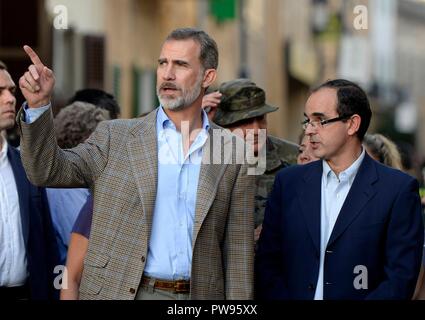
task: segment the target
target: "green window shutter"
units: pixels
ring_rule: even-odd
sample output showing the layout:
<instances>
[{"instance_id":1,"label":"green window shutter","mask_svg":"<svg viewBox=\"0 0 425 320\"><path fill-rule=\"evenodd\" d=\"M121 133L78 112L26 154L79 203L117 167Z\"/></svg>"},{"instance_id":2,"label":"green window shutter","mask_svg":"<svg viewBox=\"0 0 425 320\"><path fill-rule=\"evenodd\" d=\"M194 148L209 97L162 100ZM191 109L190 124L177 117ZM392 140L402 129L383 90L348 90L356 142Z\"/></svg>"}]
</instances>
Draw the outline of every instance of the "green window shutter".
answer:
<instances>
[{"instance_id":1,"label":"green window shutter","mask_svg":"<svg viewBox=\"0 0 425 320\"><path fill-rule=\"evenodd\" d=\"M236 9L237 1L239 0L209 0L209 9L211 14L217 21L219 23L223 22L227 20L232 20L236 18Z\"/></svg>"},{"instance_id":2,"label":"green window shutter","mask_svg":"<svg viewBox=\"0 0 425 320\"><path fill-rule=\"evenodd\" d=\"M141 115L151 111L156 108L159 104L156 94L156 69L141 69L135 66L134 65L132 72L132 113L133 117L138 117Z\"/></svg>"},{"instance_id":3,"label":"green window shutter","mask_svg":"<svg viewBox=\"0 0 425 320\"><path fill-rule=\"evenodd\" d=\"M330 17L325 30L319 34L319 39L322 40L326 40L337 41L340 37L342 33L342 22L340 17L336 14L332 14Z\"/></svg>"},{"instance_id":4,"label":"green window shutter","mask_svg":"<svg viewBox=\"0 0 425 320\"><path fill-rule=\"evenodd\" d=\"M140 74L141 70L134 66L133 65L132 72L132 117L136 117L138 116L140 100Z\"/></svg>"}]
</instances>

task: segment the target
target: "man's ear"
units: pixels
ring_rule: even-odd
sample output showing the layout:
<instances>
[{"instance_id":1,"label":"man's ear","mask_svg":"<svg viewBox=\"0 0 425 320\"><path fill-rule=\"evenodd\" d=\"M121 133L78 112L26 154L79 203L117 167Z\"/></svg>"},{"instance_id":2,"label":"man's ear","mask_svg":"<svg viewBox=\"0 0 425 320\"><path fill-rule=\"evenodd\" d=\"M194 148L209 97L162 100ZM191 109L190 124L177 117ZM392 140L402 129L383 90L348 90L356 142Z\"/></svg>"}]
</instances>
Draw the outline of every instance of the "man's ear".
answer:
<instances>
[{"instance_id":1,"label":"man's ear","mask_svg":"<svg viewBox=\"0 0 425 320\"><path fill-rule=\"evenodd\" d=\"M354 114L348 121L349 122L348 133L350 135L354 135L359 131L361 122L361 118L358 114Z\"/></svg>"},{"instance_id":2,"label":"man's ear","mask_svg":"<svg viewBox=\"0 0 425 320\"><path fill-rule=\"evenodd\" d=\"M204 88L208 88L216 79L217 75L217 70L215 69L206 69L204 73L204 78L202 83L202 87Z\"/></svg>"}]
</instances>

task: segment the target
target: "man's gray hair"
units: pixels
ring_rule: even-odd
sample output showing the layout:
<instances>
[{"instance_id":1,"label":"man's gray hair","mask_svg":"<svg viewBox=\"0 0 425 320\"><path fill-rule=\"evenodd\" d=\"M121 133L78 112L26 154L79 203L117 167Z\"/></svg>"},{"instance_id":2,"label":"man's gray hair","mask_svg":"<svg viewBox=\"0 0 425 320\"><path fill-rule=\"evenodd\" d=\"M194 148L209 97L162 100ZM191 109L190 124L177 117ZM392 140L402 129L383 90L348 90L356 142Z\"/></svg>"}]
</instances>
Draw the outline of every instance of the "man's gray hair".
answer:
<instances>
[{"instance_id":1,"label":"man's gray hair","mask_svg":"<svg viewBox=\"0 0 425 320\"><path fill-rule=\"evenodd\" d=\"M59 147L65 149L72 148L85 141L93 132L101 121L110 120L110 116L108 111L104 109L98 108L94 105L83 102L77 101L60 110L54 119L55 133Z\"/></svg>"},{"instance_id":2,"label":"man's gray hair","mask_svg":"<svg viewBox=\"0 0 425 320\"><path fill-rule=\"evenodd\" d=\"M181 40L192 39L200 44L200 59L201 63L205 69L218 69L218 48L216 42L205 32L199 29L191 28L179 28L174 30L167 36L166 41L173 40Z\"/></svg>"}]
</instances>

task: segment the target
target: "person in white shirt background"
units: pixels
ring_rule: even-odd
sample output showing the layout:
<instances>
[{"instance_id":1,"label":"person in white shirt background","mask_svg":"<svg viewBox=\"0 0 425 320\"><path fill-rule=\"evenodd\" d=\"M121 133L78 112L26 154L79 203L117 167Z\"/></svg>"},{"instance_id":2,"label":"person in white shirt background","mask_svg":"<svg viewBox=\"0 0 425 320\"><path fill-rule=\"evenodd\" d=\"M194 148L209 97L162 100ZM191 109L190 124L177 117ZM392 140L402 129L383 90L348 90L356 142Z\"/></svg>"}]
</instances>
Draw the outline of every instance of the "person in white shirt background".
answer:
<instances>
[{"instance_id":1,"label":"person in white shirt background","mask_svg":"<svg viewBox=\"0 0 425 320\"><path fill-rule=\"evenodd\" d=\"M58 298L58 291L54 287L54 269L58 262L58 253L46 197L45 190L31 185L27 178L21 162L19 151L8 144L5 135L5 131L13 127L15 123L15 112L16 100L15 96L16 86L4 63L0 61L0 300L35 299L49 299Z\"/></svg>"}]
</instances>

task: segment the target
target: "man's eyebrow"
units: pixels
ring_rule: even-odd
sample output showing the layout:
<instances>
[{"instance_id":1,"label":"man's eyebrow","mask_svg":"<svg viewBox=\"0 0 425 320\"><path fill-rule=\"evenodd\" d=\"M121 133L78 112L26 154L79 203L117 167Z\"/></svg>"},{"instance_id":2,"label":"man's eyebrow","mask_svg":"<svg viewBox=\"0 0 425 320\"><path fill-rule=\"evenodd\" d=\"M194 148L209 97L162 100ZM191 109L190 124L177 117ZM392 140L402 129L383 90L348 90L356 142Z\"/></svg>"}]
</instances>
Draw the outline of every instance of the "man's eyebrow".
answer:
<instances>
[{"instance_id":1,"label":"man's eyebrow","mask_svg":"<svg viewBox=\"0 0 425 320\"><path fill-rule=\"evenodd\" d=\"M320 112L315 112L311 114L312 117L321 118L326 118L326 115L324 113ZM308 119L309 119L309 116L305 113L303 113L305 118Z\"/></svg>"},{"instance_id":2,"label":"man's eyebrow","mask_svg":"<svg viewBox=\"0 0 425 320\"><path fill-rule=\"evenodd\" d=\"M173 60L170 62L180 65L189 65L189 62L184 60L176 59L174 60ZM159 58L158 61L158 63L160 63L168 61L166 58Z\"/></svg>"},{"instance_id":3,"label":"man's eyebrow","mask_svg":"<svg viewBox=\"0 0 425 320\"><path fill-rule=\"evenodd\" d=\"M182 60L177 59L172 61L175 63L181 65L187 65L190 63L186 62L188 61Z\"/></svg>"},{"instance_id":4,"label":"man's eyebrow","mask_svg":"<svg viewBox=\"0 0 425 320\"><path fill-rule=\"evenodd\" d=\"M0 86L0 90L7 89L15 89L16 87L16 85L12 85L10 86Z\"/></svg>"}]
</instances>

